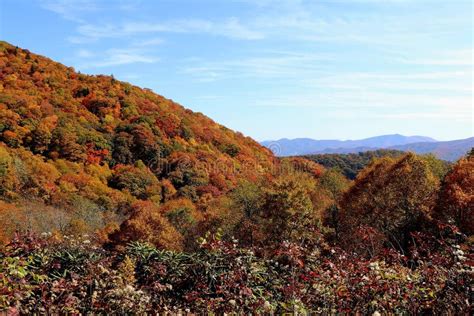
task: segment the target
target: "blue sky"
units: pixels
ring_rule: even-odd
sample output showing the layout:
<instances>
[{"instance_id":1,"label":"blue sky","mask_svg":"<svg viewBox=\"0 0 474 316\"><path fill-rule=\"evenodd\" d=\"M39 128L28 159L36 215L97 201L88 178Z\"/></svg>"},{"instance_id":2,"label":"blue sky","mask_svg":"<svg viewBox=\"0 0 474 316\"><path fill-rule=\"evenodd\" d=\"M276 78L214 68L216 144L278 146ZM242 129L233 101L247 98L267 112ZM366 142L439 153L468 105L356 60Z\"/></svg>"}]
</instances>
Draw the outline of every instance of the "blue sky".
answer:
<instances>
[{"instance_id":1,"label":"blue sky","mask_svg":"<svg viewBox=\"0 0 474 316\"><path fill-rule=\"evenodd\" d=\"M149 88L196 111L202 112L218 122L258 140L298 137L352 139L395 133L430 136L442 140L470 137L474 135L473 108L473 9L471 1L371 0L134 0L127 1L57 0L32 1L19 0L1 0L0 5L0 39L49 57L87 74L112 74L118 79Z\"/></svg>"}]
</instances>

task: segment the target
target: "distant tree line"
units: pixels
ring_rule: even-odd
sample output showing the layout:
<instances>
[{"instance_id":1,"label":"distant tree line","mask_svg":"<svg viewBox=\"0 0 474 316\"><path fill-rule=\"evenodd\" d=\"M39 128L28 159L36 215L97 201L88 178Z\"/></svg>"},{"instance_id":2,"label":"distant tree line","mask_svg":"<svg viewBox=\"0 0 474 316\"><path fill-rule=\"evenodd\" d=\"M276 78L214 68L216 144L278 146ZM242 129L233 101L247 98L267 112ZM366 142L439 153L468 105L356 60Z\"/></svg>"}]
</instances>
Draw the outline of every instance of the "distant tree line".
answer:
<instances>
[{"instance_id":1,"label":"distant tree line","mask_svg":"<svg viewBox=\"0 0 474 316\"><path fill-rule=\"evenodd\" d=\"M327 168L337 169L349 179L354 180L361 170L374 160L378 158L387 157L397 158L405 154L405 152L396 150L382 149L362 152L357 153L341 154L323 154L307 155L301 156L307 159L315 162ZM451 164L448 162L443 162L446 168ZM436 159L434 156L428 159Z\"/></svg>"}]
</instances>

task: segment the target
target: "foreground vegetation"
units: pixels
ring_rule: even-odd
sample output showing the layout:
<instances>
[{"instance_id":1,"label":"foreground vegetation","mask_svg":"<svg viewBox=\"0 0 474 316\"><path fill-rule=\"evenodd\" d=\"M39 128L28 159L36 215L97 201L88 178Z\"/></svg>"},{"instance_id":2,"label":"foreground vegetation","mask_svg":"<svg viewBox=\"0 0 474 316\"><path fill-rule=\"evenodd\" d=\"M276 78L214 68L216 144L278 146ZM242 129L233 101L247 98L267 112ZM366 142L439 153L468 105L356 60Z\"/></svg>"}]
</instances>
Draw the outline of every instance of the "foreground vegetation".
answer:
<instances>
[{"instance_id":1,"label":"foreground vegetation","mask_svg":"<svg viewBox=\"0 0 474 316\"><path fill-rule=\"evenodd\" d=\"M368 260L323 244L304 247L284 242L264 258L256 254L259 250L241 248L235 243L222 241L218 236L208 236L200 240L200 249L193 253L187 253L158 250L149 244L130 243L123 252L110 252L91 245L87 239L65 239L60 242L53 237L19 236L12 244L3 250L0 262L0 307L11 313L117 313L172 312L214 313L233 312L320 313L327 314L342 313L463 314L468 314L472 282L472 265L473 253L458 245L464 241L453 227L445 226L437 237L424 234L412 234L413 243L410 247L410 253L405 255L389 250Z\"/></svg>"},{"instance_id":2,"label":"foreground vegetation","mask_svg":"<svg viewBox=\"0 0 474 316\"><path fill-rule=\"evenodd\" d=\"M340 169L298 157L279 160L255 142L148 90L132 86L108 76L86 76L50 60L3 42L0 46L0 262L0 311L10 313L79 313L208 312L385 313L432 313L469 314L472 297L474 210L474 151L451 166L433 157L410 154L382 155L364 161L355 178L345 176Z\"/></svg>"},{"instance_id":3,"label":"foreground vegetation","mask_svg":"<svg viewBox=\"0 0 474 316\"><path fill-rule=\"evenodd\" d=\"M315 177L296 170L293 160L292 174L281 174L268 184L243 183L235 188L229 198L235 210L234 214L213 221L214 227L207 226L210 231L191 243L194 222L181 221L187 217L176 216L169 221L180 220L181 235L169 235L156 213L160 208L144 202L139 217L132 217L124 222L119 230L112 232L105 243L102 232L90 235L68 235L58 231L35 234L16 233L0 250L0 309L9 313L98 313L224 313L333 313L469 314L471 308L474 258L472 215L474 154L459 161L445 176L441 184L425 159L409 154L397 159L387 158L373 162L351 185L339 172L329 170ZM327 204L321 214L315 213L315 207L322 197L310 196L320 191L333 196L335 202ZM182 251L180 242L186 244L186 251ZM187 236L187 240L168 237Z\"/></svg>"}]
</instances>

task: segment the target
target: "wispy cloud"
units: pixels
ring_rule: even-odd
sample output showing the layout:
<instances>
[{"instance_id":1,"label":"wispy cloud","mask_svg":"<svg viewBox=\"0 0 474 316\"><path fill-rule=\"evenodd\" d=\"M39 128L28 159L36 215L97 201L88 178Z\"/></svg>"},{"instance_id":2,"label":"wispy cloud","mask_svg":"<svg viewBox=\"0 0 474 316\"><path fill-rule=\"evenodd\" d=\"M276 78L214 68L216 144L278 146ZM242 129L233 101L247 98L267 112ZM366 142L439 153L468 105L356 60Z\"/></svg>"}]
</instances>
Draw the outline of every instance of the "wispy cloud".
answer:
<instances>
[{"instance_id":1,"label":"wispy cloud","mask_svg":"<svg viewBox=\"0 0 474 316\"><path fill-rule=\"evenodd\" d=\"M450 120L464 122L451 127L460 131L472 120L473 64L472 37L472 5L469 0L444 1L382 0L206 0L197 2L193 0L154 1L132 0L40 0L42 7L65 19L65 30L73 30L64 36L76 53L70 57L75 68L90 69L134 64L134 67L119 67L116 74L141 84L159 86L164 92L173 94L202 107L220 104L233 105L238 94L243 100L238 105L261 116L276 108L283 113L290 113L288 119L298 123L301 113L315 113L314 118L338 123L341 117L364 124L361 129L369 129L366 119L396 121L411 120L411 127L423 126L429 129L429 120ZM164 76L144 78L143 73L150 73L160 71ZM299 130L298 124L290 122L289 129ZM161 58L167 62L157 65ZM215 91L219 91L218 99L214 97Z\"/></svg>"},{"instance_id":2,"label":"wispy cloud","mask_svg":"<svg viewBox=\"0 0 474 316\"><path fill-rule=\"evenodd\" d=\"M319 89L323 88L333 90L339 90L351 92L356 91L389 91L401 93L410 94L417 91L435 93L445 93L472 94L472 87L469 82L472 76L472 69L462 69L464 70L448 71L416 72L412 71L403 73L391 72L386 71L383 73L370 72L327 74L311 79L305 80L305 85L310 89Z\"/></svg>"},{"instance_id":3,"label":"wispy cloud","mask_svg":"<svg viewBox=\"0 0 474 316\"><path fill-rule=\"evenodd\" d=\"M139 63L154 63L159 61L159 58L146 55L139 50L133 49L110 49L106 51L101 55L105 56L102 59L84 62L77 68L82 69L95 68L115 66L130 64Z\"/></svg>"},{"instance_id":4,"label":"wispy cloud","mask_svg":"<svg viewBox=\"0 0 474 316\"><path fill-rule=\"evenodd\" d=\"M296 77L300 77L305 73L313 73L325 68L319 64L322 62L327 62L335 58L329 54L278 52L272 52L260 57L253 57L241 59L216 61L211 62L195 60L192 61L193 65L181 68L180 73L189 74L199 81L205 82L212 81L219 79L244 78L283 78L288 79Z\"/></svg>"},{"instance_id":5,"label":"wispy cloud","mask_svg":"<svg viewBox=\"0 0 474 316\"><path fill-rule=\"evenodd\" d=\"M92 52L86 49L80 49L76 54L78 57L83 58L89 58L94 57L95 54Z\"/></svg>"},{"instance_id":6,"label":"wispy cloud","mask_svg":"<svg viewBox=\"0 0 474 316\"><path fill-rule=\"evenodd\" d=\"M156 23L144 22L129 22L119 25L107 24L103 25L89 24L83 24L78 27L77 31L80 37L90 39L113 38L143 34L166 33L183 33L206 34L217 36L222 36L235 39L254 40L261 39L265 36L261 33L253 30L242 24L238 18L232 17L221 21L213 21L201 19L182 19Z\"/></svg>"},{"instance_id":7,"label":"wispy cloud","mask_svg":"<svg viewBox=\"0 0 474 316\"><path fill-rule=\"evenodd\" d=\"M141 0L114 0L117 2L118 6L119 9L123 11L134 11L138 10L139 7L142 2Z\"/></svg>"},{"instance_id":8,"label":"wispy cloud","mask_svg":"<svg viewBox=\"0 0 474 316\"><path fill-rule=\"evenodd\" d=\"M440 111L428 113L424 112L411 112L399 114L385 114L371 115L375 118L392 119L411 120L432 119L444 120L448 119L456 121L468 122L473 120L469 117L469 113L461 112L457 112L447 109L443 110L445 111Z\"/></svg>"},{"instance_id":9,"label":"wispy cloud","mask_svg":"<svg viewBox=\"0 0 474 316\"><path fill-rule=\"evenodd\" d=\"M265 99L254 98L253 107L284 108L296 108L299 113L315 108L319 114L318 120L338 120L342 119L351 120L357 120L361 119L368 120L411 120L415 121L436 119L443 120L451 120L466 123L472 122L473 112L471 99L469 96L463 97L448 96L438 97L426 94L412 95L404 95L381 92L361 92L357 94L336 92L321 94L315 93L282 95Z\"/></svg>"},{"instance_id":10,"label":"wispy cloud","mask_svg":"<svg viewBox=\"0 0 474 316\"><path fill-rule=\"evenodd\" d=\"M137 7L136 3L121 2L113 6L90 0L44 0L44 7L67 18L76 20L80 24L77 28L77 34L69 38L70 42L77 43L107 38L120 38L144 34L170 33L205 34L243 40L281 39L304 42L358 43L391 47L401 47L418 43L422 40L427 40L440 35L455 34L456 28L445 28L444 25L456 25L457 20L441 11L435 18L422 12L413 15L401 16L397 14L380 14L375 10L361 14L335 14L328 8L335 3L346 3L342 1L310 1L288 0L238 0L256 7L255 13L246 18L230 16L219 19L181 18L159 21L151 21L140 16L132 17L126 22L93 23L82 17L85 10L96 11L106 8ZM409 2L404 0L387 0L383 1L359 0L357 2L372 3L372 9L388 4L398 5ZM425 22L420 24L420 19Z\"/></svg>"},{"instance_id":11,"label":"wispy cloud","mask_svg":"<svg viewBox=\"0 0 474 316\"><path fill-rule=\"evenodd\" d=\"M467 66L472 68L473 64L474 52L472 49L465 49L461 50L442 52L438 52L425 58L400 58L400 62L408 64L419 65L444 66Z\"/></svg>"},{"instance_id":12,"label":"wispy cloud","mask_svg":"<svg viewBox=\"0 0 474 316\"><path fill-rule=\"evenodd\" d=\"M45 9L58 14L65 19L80 23L86 23L87 19L87 15L97 12L114 10L125 11L132 11L138 8L142 0L117 0L113 1L103 0L40 0L40 5Z\"/></svg>"},{"instance_id":13,"label":"wispy cloud","mask_svg":"<svg viewBox=\"0 0 474 316\"><path fill-rule=\"evenodd\" d=\"M163 39L159 38L151 38L147 39L135 41L132 44L132 46L141 47L147 47L159 45L163 44L165 42Z\"/></svg>"},{"instance_id":14,"label":"wispy cloud","mask_svg":"<svg viewBox=\"0 0 474 316\"><path fill-rule=\"evenodd\" d=\"M85 21L82 17L83 13L88 13L98 11L99 7L96 1L90 0L41 0L40 3L42 7L57 14L61 16L65 19L81 23L84 23Z\"/></svg>"},{"instance_id":15,"label":"wispy cloud","mask_svg":"<svg viewBox=\"0 0 474 316\"><path fill-rule=\"evenodd\" d=\"M214 34L219 35L227 36L233 38L239 39L254 40L262 39L266 36L262 32L255 30L253 30L247 26L246 26L239 21L239 19L232 17L225 21L221 26L217 25L216 26L213 32Z\"/></svg>"}]
</instances>

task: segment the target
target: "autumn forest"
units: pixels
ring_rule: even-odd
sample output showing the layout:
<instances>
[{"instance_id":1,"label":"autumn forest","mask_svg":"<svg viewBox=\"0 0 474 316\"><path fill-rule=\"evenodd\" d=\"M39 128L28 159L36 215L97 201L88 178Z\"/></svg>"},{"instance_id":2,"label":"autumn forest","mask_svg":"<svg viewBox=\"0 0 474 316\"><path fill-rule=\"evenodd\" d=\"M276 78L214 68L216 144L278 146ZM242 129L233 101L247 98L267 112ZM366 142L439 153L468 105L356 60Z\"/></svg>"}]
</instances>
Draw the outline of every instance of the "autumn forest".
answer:
<instances>
[{"instance_id":1,"label":"autumn forest","mask_svg":"<svg viewBox=\"0 0 474 316\"><path fill-rule=\"evenodd\" d=\"M435 156L384 150L346 156L337 154L278 158L251 138L238 133L153 92L104 75L90 76L9 43L0 42L0 229L0 314L72 314L217 313L374 314L434 314L467 315L471 312L474 256L474 150L454 163L439 160Z\"/></svg>"}]
</instances>

